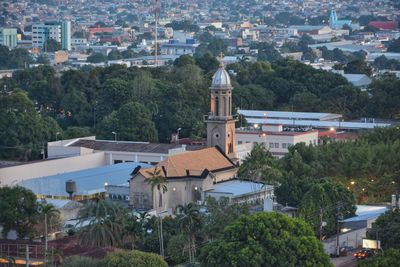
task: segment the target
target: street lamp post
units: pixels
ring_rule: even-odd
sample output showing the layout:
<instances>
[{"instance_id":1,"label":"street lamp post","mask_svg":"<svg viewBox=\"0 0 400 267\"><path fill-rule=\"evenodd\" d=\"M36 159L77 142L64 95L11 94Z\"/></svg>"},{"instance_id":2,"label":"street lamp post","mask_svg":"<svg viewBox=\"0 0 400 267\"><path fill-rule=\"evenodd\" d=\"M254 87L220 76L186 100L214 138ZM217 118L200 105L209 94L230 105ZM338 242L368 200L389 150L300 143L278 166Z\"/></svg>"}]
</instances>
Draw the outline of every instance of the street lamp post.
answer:
<instances>
[{"instance_id":1,"label":"street lamp post","mask_svg":"<svg viewBox=\"0 0 400 267\"><path fill-rule=\"evenodd\" d=\"M60 135L60 132L56 132L56 141L58 141L58 135Z\"/></svg>"},{"instance_id":2,"label":"street lamp post","mask_svg":"<svg viewBox=\"0 0 400 267\"><path fill-rule=\"evenodd\" d=\"M114 140L117 141L117 132L113 131L112 133L114 136Z\"/></svg>"},{"instance_id":3,"label":"street lamp post","mask_svg":"<svg viewBox=\"0 0 400 267\"><path fill-rule=\"evenodd\" d=\"M177 131L177 135L176 140L177 138L177 144L179 144L179 134L182 129L183 128L178 128Z\"/></svg>"}]
</instances>

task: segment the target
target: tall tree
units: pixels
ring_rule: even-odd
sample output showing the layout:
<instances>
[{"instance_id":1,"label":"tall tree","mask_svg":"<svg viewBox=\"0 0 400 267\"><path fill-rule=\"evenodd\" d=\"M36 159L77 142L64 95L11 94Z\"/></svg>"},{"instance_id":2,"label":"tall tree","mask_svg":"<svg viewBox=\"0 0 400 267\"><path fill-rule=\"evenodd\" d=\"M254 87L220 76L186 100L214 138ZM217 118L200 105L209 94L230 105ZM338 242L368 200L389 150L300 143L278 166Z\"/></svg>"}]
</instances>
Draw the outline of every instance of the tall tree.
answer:
<instances>
[{"instance_id":1,"label":"tall tree","mask_svg":"<svg viewBox=\"0 0 400 267\"><path fill-rule=\"evenodd\" d=\"M55 216L59 215L60 212L54 205L50 204L45 203L47 202L43 202L38 204L39 206L38 211L39 209L40 215L43 215L44 219L44 223L45 227L44 231L45 243L45 250L47 253L48 249L48 227L49 221L51 221Z\"/></svg>"},{"instance_id":2,"label":"tall tree","mask_svg":"<svg viewBox=\"0 0 400 267\"><path fill-rule=\"evenodd\" d=\"M121 246L122 244L127 215L127 210L117 203L107 200L88 201L83 208L78 212L79 220L78 224L83 226L79 233L79 240L81 244L94 247L115 246Z\"/></svg>"},{"instance_id":3,"label":"tall tree","mask_svg":"<svg viewBox=\"0 0 400 267\"><path fill-rule=\"evenodd\" d=\"M316 238L312 230L303 220L290 218L282 214L273 212L269 213L264 212L240 217L237 221L225 228L223 237L207 245L201 250L200 259L202 266L266 266L331 266L328 256L324 252L321 244Z\"/></svg>"},{"instance_id":4,"label":"tall tree","mask_svg":"<svg viewBox=\"0 0 400 267\"><path fill-rule=\"evenodd\" d=\"M200 213L199 206L194 203L187 203L189 204L177 206L180 214L178 217L179 224L182 228L183 232L187 235L188 239L187 248L189 252L189 262L192 263L194 262L196 251L196 234L202 229L203 225L203 218Z\"/></svg>"},{"instance_id":5,"label":"tall tree","mask_svg":"<svg viewBox=\"0 0 400 267\"><path fill-rule=\"evenodd\" d=\"M97 126L98 135L103 138L112 138L112 132L116 132L119 140L132 141L144 141L157 142L157 131L151 117L151 115L147 108L137 102L129 102L103 119Z\"/></svg>"},{"instance_id":6,"label":"tall tree","mask_svg":"<svg viewBox=\"0 0 400 267\"><path fill-rule=\"evenodd\" d=\"M35 194L31 191L22 187L17 186L13 187L4 187L0 188L0 225L3 227L2 234L5 239L11 230L15 230L17 232L18 238L33 238L34 230L34 225L36 224L38 212L36 198Z\"/></svg>"},{"instance_id":7,"label":"tall tree","mask_svg":"<svg viewBox=\"0 0 400 267\"><path fill-rule=\"evenodd\" d=\"M381 245L383 249L387 249L391 248L396 249L400 249L400 212L397 208L396 210L387 212L378 217L378 219L372 224L372 228L369 232L369 237L373 239L377 238L381 241Z\"/></svg>"},{"instance_id":8,"label":"tall tree","mask_svg":"<svg viewBox=\"0 0 400 267\"><path fill-rule=\"evenodd\" d=\"M277 163L270 152L265 148L266 144L255 144L253 148L250 153L246 157L240 167L238 174L240 178L245 179L250 179L256 181L270 183L275 184L279 183L282 176L281 171L277 167Z\"/></svg>"}]
</instances>

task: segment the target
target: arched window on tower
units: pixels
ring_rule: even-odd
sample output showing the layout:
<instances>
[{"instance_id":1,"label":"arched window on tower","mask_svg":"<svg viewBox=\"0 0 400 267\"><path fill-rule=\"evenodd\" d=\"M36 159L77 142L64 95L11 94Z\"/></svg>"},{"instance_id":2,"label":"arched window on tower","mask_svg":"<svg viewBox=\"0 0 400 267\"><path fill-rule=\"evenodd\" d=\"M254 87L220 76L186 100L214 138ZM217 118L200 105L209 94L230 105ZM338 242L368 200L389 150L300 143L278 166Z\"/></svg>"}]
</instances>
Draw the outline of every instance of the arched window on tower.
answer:
<instances>
[{"instance_id":1,"label":"arched window on tower","mask_svg":"<svg viewBox=\"0 0 400 267\"><path fill-rule=\"evenodd\" d=\"M231 116L231 98L229 95L228 102L228 116Z\"/></svg>"},{"instance_id":2,"label":"arched window on tower","mask_svg":"<svg viewBox=\"0 0 400 267\"><path fill-rule=\"evenodd\" d=\"M226 97L223 97L223 116L227 116L226 111L227 113L227 108Z\"/></svg>"},{"instance_id":3,"label":"arched window on tower","mask_svg":"<svg viewBox=\"0 0 400 267\"><path fill-rule=\"evenodd\" d=\"M215 116L219 116L219 98L217 97L215 97Z\"/></svg>"}]
</instances>

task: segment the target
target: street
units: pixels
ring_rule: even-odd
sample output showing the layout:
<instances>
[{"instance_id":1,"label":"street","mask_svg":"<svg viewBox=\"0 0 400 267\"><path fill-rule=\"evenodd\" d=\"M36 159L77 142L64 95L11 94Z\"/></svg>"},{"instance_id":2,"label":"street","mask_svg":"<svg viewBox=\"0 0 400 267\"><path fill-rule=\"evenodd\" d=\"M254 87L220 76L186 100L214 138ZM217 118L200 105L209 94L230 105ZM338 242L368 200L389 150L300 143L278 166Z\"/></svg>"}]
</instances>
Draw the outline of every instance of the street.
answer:
<instances>
[{"instance_id":1,"label":"street","mask_svg":"<svg viewBox=\"0 0 400 267\"><path fill-rule=\"evenodd\" d=\"M344 256L336 258L331 258L331 260L332 264L336 267L354 267L357 265L357 261L353 255L347 255L349 256Z\"/></svg>"}]
</instances>

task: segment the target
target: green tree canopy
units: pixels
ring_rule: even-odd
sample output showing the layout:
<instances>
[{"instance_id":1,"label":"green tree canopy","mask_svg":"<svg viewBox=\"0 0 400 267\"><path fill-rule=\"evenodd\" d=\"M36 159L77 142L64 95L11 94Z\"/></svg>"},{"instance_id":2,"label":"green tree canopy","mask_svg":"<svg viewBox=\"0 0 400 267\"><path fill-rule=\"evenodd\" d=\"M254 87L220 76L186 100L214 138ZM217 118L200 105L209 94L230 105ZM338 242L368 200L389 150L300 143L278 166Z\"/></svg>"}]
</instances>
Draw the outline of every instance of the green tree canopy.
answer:
<instances>
[{"instance_id":1,"label":"green tree canopy","mask_svg":"<svg viewBox=\"0 0 400 267\"><path fill-rule=\"evenodd\" d=\"M61 43L60 43L55 40L51 38L48 38L43 45L43 50L46 52L55 52L59 50L61 50Z\"/></svg>"},{"instance_id":2,"label":"green tree canopy","mask_svg":"<svg viewBox=\"0 0 400 267\"><path fill-rule=\"evenodd\" d=\"M18 186L13 187L0 187L0 225L3 227L2 232L3 237L7 239L7 234L12 230L16 231L19 238L27 238L25 237L33 238L35 224L37 220L38 216L36 197L32 191Z\"/></svg>"},{"instance_id":3,"label":"green tree canopy","mask_svg":"<svg viewBox=\"0 0 400 267\"><path fill-rule=\"evenodd\" d=\"M107 61L107 57L101 53L94 53L90 55L87 59L88 62L95 63L99 63Z\"/></svg>"},{"instance_id":4,"label":"green tree canopy","mask_svg":"<svg viewBox=\"0 0 400 267\"><path fill-rule=\"evenodd\" d=\"M256 144L251 151L246 157L240 167L238 174L240 178L244 179L248 179L261 182L265 182L269 184L275 184L279 183L282 177L282 173L277 167L277 162L273 158L271 153L266 149L265 144Z\"/></svg>"},{"instance_id":5,"label":"green tree canopy","mask_svg":"<svg viewBox=\"0 0 400 267\"><path fill-rule=\"evenodd\" d=\"M201 250L200 261L203 266L301 266L331 266L328 256L324 252L321 244L316 238L312 230L303 220L290 218L282 214L272 212L270 213L263 212L250 215L243 216L233 223L225 228L223 237L207 245Z\"/></svg>"},{"instance_id":6,"label":"green tree canopy","mask_svg":"<svg viewBox=\"0 0 400 267\"><path fill-rule=\"evenodd\" d=\"M102 138L107 138L111 139L113 137L112 132L116 132L119 140L144 141L157 142L157 131L151 117L151 115L147 108L138 102L129 102L116 111L113 112L102 120L98 126L99 132L99 136Z\"/></svg>"},{"instance_id":7,"label":"green tree canopy","mask_svg":"<svg viewBox=\"0 0 400 267\"><path fill-rule=\"evenodd\" d=\"M31 55L28 51L28 50L22 48L18 48L11 50L6 46L2 45L0 45L0 69L13 69L24 68L28 67L29 64L34 63L33 57Z\"/></svg>"},{"instance_id":8,"label":"green tree canopy","mask_svg":"<svg viewBox=\"0 0 400 267\"><path fill-rule=\"evenodd\" d=\"M161 256L153 253L149 253L138 251L116 251L118 252L111 253L107 255L104 261L106 266L111 267L133 267L131 266L140 267L168 267L168 264L163 260Z\"/></svg>"},{"instance_id":9,"label":"green tree canopy","mask_svg":"<svg viewBox=\"0 0 400 267\"><path fill-rule=\"evenodd\" d=\"M364 260L358 263L357 267L377 267L392 266L396 266L399 264L400 260L400 249L389 249L382 252L381 252L377 255L369 259Z\"/></svg>"},{"instance_id":10,"label":"green tree canopy","mask_svg":"<svg viewBox=\"0 0 400 267\"><path fill-rule=\"evenodd\" d=\"M378 217L378 219L372 224L372 228L369 232L370 237L375 239L378 235L381 242L382 249L392 248L396 249L400 249L400 211L396 209L396 210L387 212Z\"/></svg>"},{"instance_id":11,"label":"green tree canopy","mask_svg":"<svg viewBox=\"0 0 400 267\"><path fill-rule=\"evenodd\" d=\"M79 233L79 242L84 245L95 247L114 246L121 246L123 242L123 236L126 223L127 214L127 210L117 203L109 200L98 200L87 202L84 207L80 210L78 215L80 219L79 224L88 223L86 226L82 227Z\"/></svg>"},{"instance_id":12,"label":"green tree canopy","mask_svg":"<svg viewBox=\"0 0 400 267\"><path fill-rule=\"evenodd\" d=\"M387 49L388 52L398 52L396 53L400 52L400 38L397 39L390 43Z\"/></svg>"}]
</instances>

